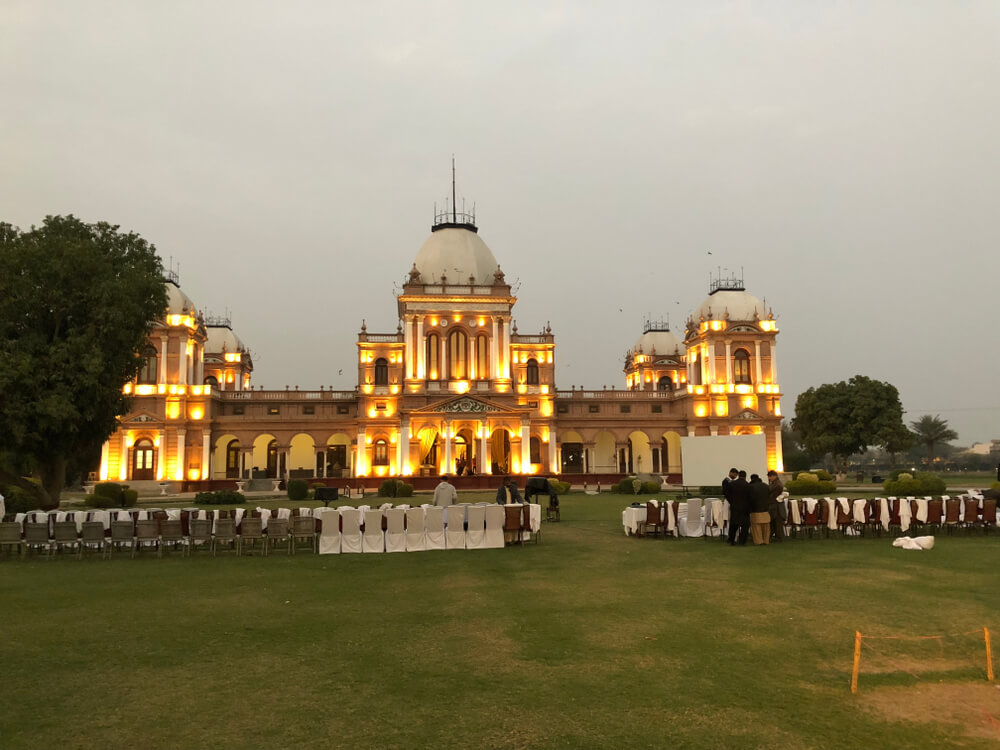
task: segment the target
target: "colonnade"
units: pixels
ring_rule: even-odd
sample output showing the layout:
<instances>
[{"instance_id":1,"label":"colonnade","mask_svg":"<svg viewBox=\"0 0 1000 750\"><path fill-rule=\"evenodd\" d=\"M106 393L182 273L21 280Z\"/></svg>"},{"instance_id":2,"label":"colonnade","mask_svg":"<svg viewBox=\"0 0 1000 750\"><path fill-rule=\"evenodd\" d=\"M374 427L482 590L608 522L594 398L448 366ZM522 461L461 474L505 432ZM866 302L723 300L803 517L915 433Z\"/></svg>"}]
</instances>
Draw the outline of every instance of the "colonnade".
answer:
<instances>
[{"instance_id":1,"label":"colonnade","mask_svg":"<svg viewBox=\"0 0 1000 750\"><path fill-rule=\"evenodd\" d=\"M454 328L439 324L449 319L446 315L410 314L404 320L404 341L405 379L410 380L431 379L426 360L426 345L430 332L426 329L433 328L438 334L438 370L434 379L447 380L450 369L448 345L448 335ZM470 372L475 374L468 379L495 380L505 379L510 367L511 320L509 316L489 316L491 331L487 361L487 373L476 372L477 359L474 355L475 339L486 332L481 325L462 327L469 341L469 352ZM485 316L468 316L479 321Z\"/></svg>"}]
</instances>

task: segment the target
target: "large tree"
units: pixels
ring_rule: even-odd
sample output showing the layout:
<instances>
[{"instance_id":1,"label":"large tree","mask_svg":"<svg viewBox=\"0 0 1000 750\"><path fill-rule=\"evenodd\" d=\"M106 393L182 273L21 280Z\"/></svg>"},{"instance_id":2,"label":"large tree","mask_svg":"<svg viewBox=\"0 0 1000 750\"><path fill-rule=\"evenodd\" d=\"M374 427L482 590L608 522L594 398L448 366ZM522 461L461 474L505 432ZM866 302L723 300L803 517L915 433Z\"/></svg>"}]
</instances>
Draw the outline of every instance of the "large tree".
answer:
<instances>
[{"instance_id":1,"label":"large tree","mask_svg":"<svg viewBox=\"0 0 1000 750\"><path fill-rule=\"evenodd\" d=\"M42 225L25 232L0 221L0 483L17 486L39 497L44 508L56 505L65 482L67 466L86 459L114 432L118 416L126 412L129 405L122 386L134 378L142 361L140 353L154 320L163 316L167 301L161 263L154 247L135 234L119 232L119 228L107 223L87 224L72 216L47 216Z\"/></svg>"},{"instance_id":2,"label":"large tree","mask_svg":"<svg viewBox=\"0 0 1000 750\"><path fill-rule=\"evenodd\" d=\"M811 388L799 395L796 404L793 425L805 448L814 455L832 453L835 466L840 466L850 455L862 452L870 446L880 446L897 449L906 440L906 428L902 420L903 412L897 389L891 384L859 375L845 381Z\"/></svg>"},{"instance_id":3,"label":"large tree","mask_svg":"<svg viewBox=\"0 0 1000 750\"><path fill-rule=\"evenodd\" d=\"M947 420L941 419L939 415L933 416L926 414L911 423L916 442L924 446L927 450L928 461L933 462L935 446L958 438L958 434L949 427Z\"/></svg>"}]
</instances>

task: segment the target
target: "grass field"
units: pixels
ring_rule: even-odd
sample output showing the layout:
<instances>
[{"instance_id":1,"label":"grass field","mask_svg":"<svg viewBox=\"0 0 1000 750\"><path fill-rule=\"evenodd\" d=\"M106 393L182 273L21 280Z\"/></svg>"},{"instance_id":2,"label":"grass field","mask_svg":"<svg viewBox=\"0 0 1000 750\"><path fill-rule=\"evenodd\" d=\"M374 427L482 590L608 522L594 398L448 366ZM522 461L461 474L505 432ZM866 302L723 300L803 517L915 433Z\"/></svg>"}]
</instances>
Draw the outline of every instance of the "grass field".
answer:
<instances>
[{"instance_id":1,"label":"grass field","mask_svg":"<svg viewBox=\"0 0 1000 750\"><path fill-rule=\"evenodd\" d=\"M932 552L903 552L884 539L827 539L733 549L716 541L625 538L619 512L632 498L564 496L561 524L544 524L541 544L500 550L373 555L166 559L0 561L0 601L2 608L0 748L89 747L602 748L996 748L1000 742L1000 690L987 682L982 627L1000 632L1000 536L940 536ZM855 629L872 636L962 635L934 640L877 640L864 648L859 695L848 691Z\"/></svg>"}]
</instances>

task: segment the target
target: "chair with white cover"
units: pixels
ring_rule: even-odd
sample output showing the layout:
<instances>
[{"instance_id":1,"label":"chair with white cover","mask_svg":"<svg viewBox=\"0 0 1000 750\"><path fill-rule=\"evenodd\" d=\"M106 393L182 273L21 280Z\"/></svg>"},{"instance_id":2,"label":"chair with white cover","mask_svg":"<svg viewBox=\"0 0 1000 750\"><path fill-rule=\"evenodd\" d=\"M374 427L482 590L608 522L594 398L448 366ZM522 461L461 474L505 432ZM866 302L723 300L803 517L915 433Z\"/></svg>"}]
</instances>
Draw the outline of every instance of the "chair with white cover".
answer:
<instances>
[{"instance_id":1,"label":"chair with white cover","mask_svg":"<svg viewBox=\"0 0 1000 750\"><path fill-rule=\"evenodd\" d=\"M460 505L454 505L447 508L446 517L446 527L445 532L446 548L450 550L455 549L466 549L467 535L465 528L466 506Z\"/></svg>"},{"instance_id":2,"label":"chair with white cover","mask_svg":"<svg viewBox=\"0 0 1000 750\"><path fill-rule=\"evenodd\" d=\"M437 506L430 506L425 509L425 548L428 550L443 550L447 548L446 542L444 522L444 508Z\"/></svg>"},{"instance_id":3,"label":"chair with white cover","mask_svg":"<svg viewBox=\"0 0 1000 750\"><path fill-rule=\"evenodd\" d=\"M386 524L385 541L385 551L388 553L406 551L406 541L405 530L406 510L401 508L390 508L385 511Z\"/></svg>"},{"instance_id":4,"label":"chair with white cover","mask_svg":"<svg viewBox=\"0 0 1000 750\"><path fill-rule=\"evenodd\" d=\"M485 525L486 507L478 505L468 507L467 518L467 526L466 549L481 549L486 548L486 537Z\"/></svg>"},{"instance_id":5,"label":"chair with white cover","mask_svg":"<svg viewBox=\"0 0 1000 750\"><path fill-rule=\"evenodd\" d=\"M406 551L424 551L426 547L425 522L425 512L423 508L419 507L411 508L405 510L405 543Z\"/></svg>"},{"instance_id":6,"label":"chair with white cover","mask_svg":"<svg viewBox=\"0 0 1000 750\"><path fill-rule=\"evenodd\" d=\"M362 551L365 553L381 553L385 552L385 534L383 527L384 512L380 509L367 509L364 514L364 531L362 541Z\"/></svg>"},{"instance_id":7,"label":"chair with white cover","mask_svg":"<svg viewBox=\"0 0 1000 750\"><path fill-rule=\"evenodd\" d=\"M341 554L341 515L339 510L331 508L317 508L316 512L321 524L318 550L319 554Z\"/></svg>"},{"instance_id":8,"label":"chair with white cover","mask_svg":"<svg viewBox=\"0 0 1000 750\"><path fill-rule=\"evenodd\" d=\"M362 553L361 512L356 508L350 507L340 508L341 524L341 553Z\"/></svg>"},{"instance_id":9,"label":"chair with white cover","mask_svg":"<svg viewBox=\"0 0 1000 750\"><path fill-rule=\"evenodd\" d=\"M505 517L504 506L493 503L485 508L485 532L484 547L489 548L504 548L504 539L503 532Z\"/></svg>"}]
</instances>

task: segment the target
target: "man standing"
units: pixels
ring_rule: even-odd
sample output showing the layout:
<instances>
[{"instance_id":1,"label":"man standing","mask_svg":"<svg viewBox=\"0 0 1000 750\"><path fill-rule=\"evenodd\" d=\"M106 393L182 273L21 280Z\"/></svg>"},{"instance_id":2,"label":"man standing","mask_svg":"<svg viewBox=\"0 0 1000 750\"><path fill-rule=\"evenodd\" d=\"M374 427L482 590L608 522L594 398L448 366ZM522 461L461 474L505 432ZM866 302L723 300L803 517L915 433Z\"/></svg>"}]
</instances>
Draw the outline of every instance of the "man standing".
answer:
<instances>
[{"instance_id":1,"label":"man standing","mask_svg":"<svg viewBox=\"0 0 1000 750\"><path fill-rule=\"evenodd\" d=\"M745 470L740 470L736 479L731 481L729 485L730 497L730 523L728 541L730 545L740 544L745 545L749 534L750 516L750 492Z\"/></svg>"},{"instance_id":2,"label":"man standing","mask_svg":"<svg viewBox=\"0 0 1000 750\"><path fill-rule=\"evenodd\" d=\"M504 505L523 502L520 494L513 477L507 476L503 481L496 494L496 503Z\"/></svg>"},{"instance_id":3,"label":"man standing","mask_svg":"<svg viewBox=\"0 0 1000 750\"><path fill-rule=\"evenodd\" d=\"M776 542L781 542L785 536L784 526L787 519L787 510L783 502L779 502L779 498L784 491L784 487L775 470L768 471L769 507L771 530Z\"/></svg>"},{"instance_id":4,"label":"man standing","mask_svg":"<svg viewBox=\"0 0 1000 750\"><path fill-rule=\"evenodd\" d=\"M458 502L457 489L448 482L447 475L442 475L434 493L434 505L444 507L450 506Z\"/></svg>"},{"instance_id":5,"label":"man standing","mask_svg":"<svg viewBox=\"0 0 1000 750\"><path fill-rule=\"evenodd\" d=\"M751 505L750 521L752 538L755 545L769 544L770 536L769 489L757 474L753 474L750 479L749 490Z\"/></svg>"},{"instance_id":6,"label":"man standing","mask_svg":"<svg viewBox=\"0 0 1000 750\"><path fill-rule=\"evenodd\" d=\"M722 490L724 498L729 508L729 522L728 539L730 544L732 544L734 530L733 522L732 499L731 492L732 482L738 477L738 472L736 468L731 468L727 476L722 481Z\"/></svg>"}]
</instances>

